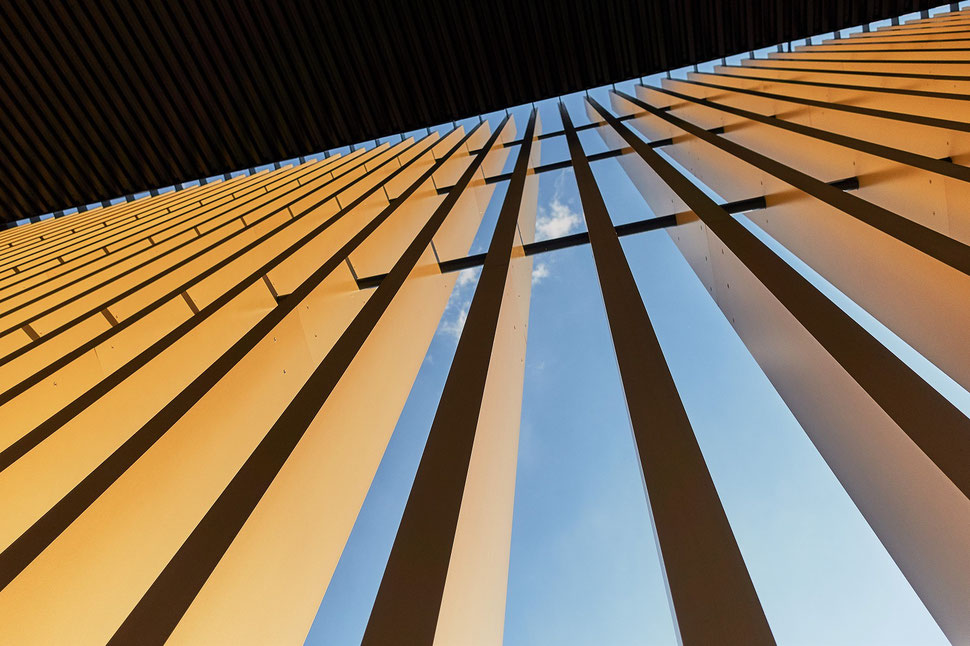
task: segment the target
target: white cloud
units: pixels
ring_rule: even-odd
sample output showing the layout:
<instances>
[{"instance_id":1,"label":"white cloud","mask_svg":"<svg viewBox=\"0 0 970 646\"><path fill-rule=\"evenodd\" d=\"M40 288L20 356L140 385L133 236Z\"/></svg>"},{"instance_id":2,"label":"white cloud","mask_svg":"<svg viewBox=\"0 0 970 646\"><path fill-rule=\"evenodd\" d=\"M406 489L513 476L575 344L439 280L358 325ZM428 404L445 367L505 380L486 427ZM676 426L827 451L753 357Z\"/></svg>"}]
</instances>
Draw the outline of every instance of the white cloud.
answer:
<instances>
[{"instance_id":1,"label":"white cloud","mask_svg":"<svg viewBox=\"0 0 970 646\"><path fill-rule=\"evenodd\" d=\"M445 314L438 332L452 337L457 341L461 335L467 316L471 300L469 293L476 283L481 272L481 268L470 268L459 271L454 290L446 306Z\"/></svg>"},{"instance_id":2,"label":"white cloud","mask_svg":"<svg viewBox=\"0 0 970 646\"><path fill-rule=\"evenodd\" d=\"M481 270L473 267L468 269L464 269L459 272L456 284L458 289L460 289L475 282Z\"/></svg>"},{"instance_id":3,"label":"white cloud","mask_svg":"<svg viewBox=\"0 0 970 646\"><path fill-rule=\"evenodd\" d=\"M552 200L547 208L540 208L540 214L536 222L536 240L562 237L574 231L580 224L580 215L567 204L562 202L558 194Z\"/></svg>"},{"instance_id":4,"label":"white cloud","mask_svg":"<svg viewBox=\"0 0 970 646\"><path fill-rule=\"evenodd\" d=\"M537 263L532 272L532 284L535 285L539 283L550 275L550 271L548 265L545 263Z\"/></svg>"},{"instance_id":5,"label":"white cloud","mask_svg":"<svg viewBox=\"0 0 970 646\"><path fill-rule=\"evenodd\" d=\"M563 186L566 174L565 169L556 177L553 196L548 206L540 206L536 224L536 239L540 240L565 236L573 232L581 223L581 216L568 203L563 201Z\"/></svg>"},{"instance_id":6,"label":"white cloud","mask_svg":"<svg viewBox=\"0 0 970 646\"><path fill-rule=\"evenodd\" d=\"M542 240L562 237L571 234L580 227L583 217L568 204L573 200L563 201L563 185L565 178L565 170L556 177L554 195L547 206L539 206L536 222L536 240ZM551 275L551 261L536 264L532 273L532 284L535 285Z\"/></svg>"},{"instance_id":7,"label":"white cloud","mask_svg":"<svg viewBox=\"0 0 970 646\"><path fill-rule=\"evenodd\" d=\"M453 337L456 341L459 339L467 317L470 302L465 302L454 319L444 320L441 324L440 331L445 334Z\"/></svg>"},{"instance_id":8,"label":"white cloud","mask_svg":"<svg viewBox=\"0 0 970 646\"><path fill-rule=\"evenodd\" d=\"M563 198L563 185L565 178L565 170L556 179L553 197L546 206L539 206L536 221L536 240L562 237L575 231L581 224L582 216L571 207ZM446 314L439 327L439 332L459 340L465 323L470 305L469 289L475 285L481 273L481 268L470 268L459 271L454 292L446 308ZM534 265L531 278L532 284L536 285L552 275L551 262L539 262Z\"/></svg>"}]
</instances>

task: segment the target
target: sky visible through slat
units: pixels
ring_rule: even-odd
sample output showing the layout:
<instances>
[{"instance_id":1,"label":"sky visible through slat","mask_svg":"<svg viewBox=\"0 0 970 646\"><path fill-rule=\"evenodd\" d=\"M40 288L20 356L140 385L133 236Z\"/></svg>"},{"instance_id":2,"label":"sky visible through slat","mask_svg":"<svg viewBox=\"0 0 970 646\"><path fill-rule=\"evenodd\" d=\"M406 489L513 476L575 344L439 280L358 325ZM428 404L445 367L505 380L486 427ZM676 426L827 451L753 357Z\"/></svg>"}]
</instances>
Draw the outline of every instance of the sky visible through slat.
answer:
<instances>
[{"instance_id":1,"label":"sky visible through slat","mask_svg":"<svg viewBox=\"0 0 970 646\"><path fill-rule=\"evenodd\" d=\"M623 238L624 249L778 644L820 645L929 645L949 643L664 230ZM605 314L588 245L535 257L505 628L506 646L676 644L674 630ZM463 271L306 641L311 646L358 644L361 638L420 457L477 278L477 270ZM970 395L743 216L739 220L963 411L970 413ZM586 229L571 170L540 176L538 237L557 237ZM650 216L648 206L612 158L594 164L593 168L615 225ZM499 184L470 253L485 251L506 186ZM542 140L542 164L567 159L566 144L559 138ZM539 104L544 132L561 128L555 100ZM587 123L581 94L564 98L575 123ZM605 149L596 132L581 136L587 155ZM512 111L521 127L529 111L526 105ZM590 93L608 106L604 89ZM488 116L494 126L501 115Z\"/></svg>"}]
</instances>

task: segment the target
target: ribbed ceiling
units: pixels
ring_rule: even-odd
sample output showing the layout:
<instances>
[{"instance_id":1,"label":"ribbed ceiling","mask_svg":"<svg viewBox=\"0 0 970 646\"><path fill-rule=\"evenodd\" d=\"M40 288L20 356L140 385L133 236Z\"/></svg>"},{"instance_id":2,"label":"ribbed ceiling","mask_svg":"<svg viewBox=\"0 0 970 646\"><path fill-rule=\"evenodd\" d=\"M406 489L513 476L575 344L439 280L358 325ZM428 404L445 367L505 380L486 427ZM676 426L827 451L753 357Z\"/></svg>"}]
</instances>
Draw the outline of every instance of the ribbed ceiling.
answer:
<instances>
[{"instance_id":1,"label":"ribbed ceiling","mask_svg":"<svg viewBox=\"0 0 970 646\"><path fill-rule=\"evenodd\" d=\"M914 0L684 0L653 2L615 0L488 2L246 2L222 0L199 2L17 2L0 2L0 221L8 221L398 133L906 13L939 3Z\"/></svg>"}]
</instances>

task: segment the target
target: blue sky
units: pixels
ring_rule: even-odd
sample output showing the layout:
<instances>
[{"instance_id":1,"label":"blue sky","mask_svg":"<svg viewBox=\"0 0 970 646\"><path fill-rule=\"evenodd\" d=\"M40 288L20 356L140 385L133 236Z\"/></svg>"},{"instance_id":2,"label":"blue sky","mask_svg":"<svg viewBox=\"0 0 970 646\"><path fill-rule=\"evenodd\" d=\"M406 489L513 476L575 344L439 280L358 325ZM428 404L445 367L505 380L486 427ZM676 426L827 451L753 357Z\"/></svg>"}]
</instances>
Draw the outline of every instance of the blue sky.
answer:
<instances>
[{"instance_id":1,"label":"blue sky","mask_svg":"<svg viewBox=\"0 0 970 646\"><path fill-rule=\"evenodd\" d=\"M623 245L774 634L780 644L946 644L944 636L759 368L663 230L625 238ZM674 632L605 315L589 247L580 247L536 257L524 393L505 631L506 645L674 644ZM464 311L475 289L477 271L462 274L306 643L314 645L359 644L446 375ZM572 173L566 170L540 176L538 229L555 237L586 229ZM777 251L965 410L970 410L970 396L783 249ZM595 163L594 170L615 224L650 216L647 206L613 159ZM505 189L499 184L471 252L485 250ZM565 144L559 139L542 141L542 164L566 158ZM540 104L545 131L561 127L553 102ZM565 100L576 123L586 122L581 95ZM605 149L592 130L582 137L587 154ZM771 245L779 246L740 215L742 221ZM514 111L523 124L527 107Z\"/></svg>"}]
</instances>

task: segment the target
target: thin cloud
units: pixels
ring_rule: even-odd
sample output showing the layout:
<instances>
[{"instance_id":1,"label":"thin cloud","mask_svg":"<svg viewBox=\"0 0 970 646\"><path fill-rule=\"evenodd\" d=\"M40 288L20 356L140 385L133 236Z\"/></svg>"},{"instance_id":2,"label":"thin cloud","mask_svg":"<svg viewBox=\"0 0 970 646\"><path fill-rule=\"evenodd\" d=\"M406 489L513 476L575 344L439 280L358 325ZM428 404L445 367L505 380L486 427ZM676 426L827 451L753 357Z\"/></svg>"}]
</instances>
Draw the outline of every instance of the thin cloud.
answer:
<instances>
[{"instance_id":1,"label":"thin cloud","mask_svg":"<svg viewBox=\"0 0 970 646\"><path fill-rule=\"evenodd\" d=\"M563 186L566 174L564 170L559 173L555 181L553 197L547 207L540 206L536 224L536 239L540 240L565 236L573 232L581 223L581 215L571 207L571 199L563 200Z\"/></svg>"},{"instance_id":2,"label":"thin cloud","mask_svg":"<svg viewBox=\"0 0 970 646\"><path fill-rule=\"evenodd\" d=\"M536 222L536 239L540 240L565 236L575 231L581 225L582 216L571 207L569 199L564 199L563 186L565 179L565 170L556 178L554 193L548 205L539 206ZM439 332L458 340L465 324L471 299L469 293L477 282L481 272L480 268L463 269L459 274L455 284L455 290L446 308L446 313L439 328ZM552 275L550 262L540 262L534 265L531 277L532 284L537 285Z\"/></svg>"},{"instance_id":3,"label":"thin cloud","mask_svg":"<svg viewBox=\"0 0 970 646\"><path fill-rule=\"evenodd\" d=\"M464 303L455 318L450 318L443 321L440 327L440 331L445 334L452 337L457 341L460 337L467 318L468 310L470 305L470 301Z\"/></svg>"},{"instance_id":4,"label":"thin cloud","mask_svg":"<svg viewBox=\"0 0 970 646\"><path fill-rule=\"evenodd\" d=\"M446 307L445 314L439 328L439 333L452 337L457 341L461 335L467 316L471 300L470 296L481 272L481 268L470 268L459 271L454 290Z\"/></svg>"},{"instance_id":5,"label":"thin cloud","mask_svg":"<svg viewBox=\"0 0 970 646\"><path fill-rule=\"evenodd\" d=\"M476 282L481 269L473 268L460 270L456 283L457 288L461 289Z\"/></svg>"},{"instance_id":6,"label":"thin cloud","mask_svg":"<svg viewBox=\"0 0 970 646\"><path fill-rule=\"evenodd\" d=\"M571 205L572 200L563 196L563 186L565 179L565 171L561 171L557 177L554 186L554 193L548 205L539 207L536 222L536 240L543 240L562 237L572 233L581 226L582 216ZM537 263L532 272L532 284L536 286L551 275L551 262Z\"/></svg>"},{"instance_id":7,"label":"thin cloud","mask_svg":"<svg viewBox=\"0 0 970 646\"><path fill-rule=\"evenodd\" d=\"M544 279L551 275L550 269L546 263L538 263L534 268L532 272L532 284L535 285L540 283Z\"/></svg>"},{"instance_id":8,"label":"thin cloud","mask_svg":"<svg viewBox=\"0 0 970 646\"><path fill-rule=\"evenodd\" d=\"M540 209L541 214L536 220L536 239L541 240L561 237L572 233L579 225L581 221L580 215L560 199L558 195L553 197L548 207Z\"/></svg>"}]
</instances>

